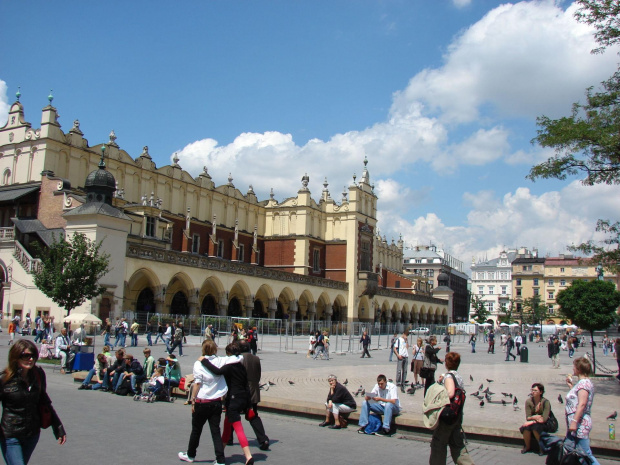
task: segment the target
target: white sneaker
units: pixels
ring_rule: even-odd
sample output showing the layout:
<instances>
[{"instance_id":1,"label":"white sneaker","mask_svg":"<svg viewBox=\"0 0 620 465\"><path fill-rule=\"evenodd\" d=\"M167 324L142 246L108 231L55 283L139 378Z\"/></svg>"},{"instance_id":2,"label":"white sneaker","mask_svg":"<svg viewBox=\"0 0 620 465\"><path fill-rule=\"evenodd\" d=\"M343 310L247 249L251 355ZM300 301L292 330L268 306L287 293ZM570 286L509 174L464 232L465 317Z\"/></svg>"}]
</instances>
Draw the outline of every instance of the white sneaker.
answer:
<instances>
[{"instance_id":1,"label":"white sneaker","mask_svg":"<svg viewBox=\"0 0 620 465\"><path fill-rule=\"evenodd\" d=\"M226 465L224 464L220 464L220 463L216 461L218 460L214 461L213 465Z\"/></svg>"},{"instance_id":2,"label":"white sneaker","mask_svg":"<svg viewBox=\"0 0 620 465\"><path fill-rule=\"evenodd\" d=\"M194 458L189 457L186 453L180 452L179 451L178 456L181 461L190 462L194 462Z\"/></svg>"}]
</instances>

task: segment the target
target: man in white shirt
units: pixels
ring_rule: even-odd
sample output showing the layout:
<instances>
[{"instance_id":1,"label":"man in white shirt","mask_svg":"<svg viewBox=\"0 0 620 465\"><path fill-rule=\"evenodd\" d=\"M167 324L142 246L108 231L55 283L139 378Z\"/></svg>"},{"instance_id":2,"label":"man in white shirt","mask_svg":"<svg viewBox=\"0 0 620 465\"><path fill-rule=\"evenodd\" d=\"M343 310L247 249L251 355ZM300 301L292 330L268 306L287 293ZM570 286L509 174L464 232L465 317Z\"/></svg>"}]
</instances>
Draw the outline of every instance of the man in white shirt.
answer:
<instances>
[{"instance_id":1,"label":"man in white shirt","mask_svg":"<svg viewBox=\"0 0 620 465\"><path fill-rule=\"evenodd\" d=\"M377 383L370 393L366 393L362 408L360 415L358 434L365 434L365 429L369 421L370 411L383 416L383 421L382 428L374 434L382 436L390 436L390 430L392 417L400 414L400 406L397 388L395 384L388 382L385 375L381 374L377 377Z\"/></svg>"},{"instance_id":2,"label":"man in white shirt","mask_svg":"<svg viewBox=\"0 0 620 465\"><path fill-rule=\"evenodd\" d=\"M60 334L56 339L55 344L56 357L61 359L61 368L60 373L65 375L67 368L70 370L71 364L75 356L75 355L70 352L71 343L69 338L67 335L67 330L63 328Z\"/></svg>"},{"instance_id":3,"label":"man in white shirt","mask_svg":"<svg viewBox=\"0 0 620 465\"><path fill-rule=\"evenodd\" d=\"M523 339L520 333L519 333L515 336L515 340L514 340L516 348L517 354L518 357L520 354L520 347L523 341Z\"/></svg>"},{"instance_id":4,"label":"man in white shirt","mask_svg":"<svg viewBox=\"0 0 620 465\"><path fill-rule=\"evenodd\" d=\"M407 374L408 362L408 336L406 330L395 342L393 351L397 358L396 385L401 387L401 392L405 392L404 388Z\"/></svg>"}]
</instances>

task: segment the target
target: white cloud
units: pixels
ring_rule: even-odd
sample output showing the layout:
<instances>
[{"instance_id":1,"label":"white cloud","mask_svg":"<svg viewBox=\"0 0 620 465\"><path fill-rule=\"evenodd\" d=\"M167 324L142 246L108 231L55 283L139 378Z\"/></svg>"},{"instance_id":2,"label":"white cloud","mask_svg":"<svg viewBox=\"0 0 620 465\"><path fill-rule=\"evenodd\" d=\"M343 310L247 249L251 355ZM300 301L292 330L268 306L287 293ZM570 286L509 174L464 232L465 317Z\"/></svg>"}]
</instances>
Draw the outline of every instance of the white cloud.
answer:
<instances>
[{"instance_id":1,"label":"white cloud","mask_svg":"<svg viewBox=\"0 0 620 465\"><path fill-rule=\"evenodd\" d=\"M453 0L453 4L458 8L463 8L470 5L471 4L471 0Z\"/></svg>"},{"instance_id":2,"label":"white cloud","mask_svg":"<svg viewBox=\"0 0 620 465\"><path fill-rule=\"evenodd\" d=\"M0 127L4 125L8 118L9 105L7 92L8 88L6 82L0 79Z\"/></svg>"},{"instance_id":3,"label":"white cloud","mask_svg":"<svg viewBox=\"0 0 620 465\"><path fill-rule=\"evenodd\" d=\"M411 102L423 103L444 122L458 123L474 121L481 116L481 107L488 105L502 116L522 116L533 117L537 115L565 113L570 109L570 103L583 94L585 87L596 84L612 74L616 66L616 56L613 49L602 55L592 55L588 52L596 46L590 28L575 21L573 17L576 7L571 5L565 12L552 2L522 2L514 5L506 4L496 8L454 40L443 59L445 63L441 68L424 70L412 78L406 89L396 93L391 111L394 116L408 113Z\"/></svg>"},{"instance_id":4,"label":"white cloud","mask_svg":"<svg viewBox=\"0 0 620 465\"><path fill-rule=\"evenodd\" d=\"M580 243L591 239L601 240L603 236L594 230L598 218L620 218L620 203L617 199L617 187L604 185L584 186L576 180L560 190L534 195L528 188L520 187L498 199L491 190L464 194L464 202L472 208L467 217L467 226L451 227L444 224L436 214L429 213L410 222L394 217L380 217L382 227L387 235L394 234L389 225L394 224L403 233L406 244L426 244L430 242L440 246L448 244L451 253L463 260L468 267L471 257L487 256L491 259L500 249L522 246L539 249L540 253L555 255L565 252L568 245Z\"/></svg>"}]
</instances>

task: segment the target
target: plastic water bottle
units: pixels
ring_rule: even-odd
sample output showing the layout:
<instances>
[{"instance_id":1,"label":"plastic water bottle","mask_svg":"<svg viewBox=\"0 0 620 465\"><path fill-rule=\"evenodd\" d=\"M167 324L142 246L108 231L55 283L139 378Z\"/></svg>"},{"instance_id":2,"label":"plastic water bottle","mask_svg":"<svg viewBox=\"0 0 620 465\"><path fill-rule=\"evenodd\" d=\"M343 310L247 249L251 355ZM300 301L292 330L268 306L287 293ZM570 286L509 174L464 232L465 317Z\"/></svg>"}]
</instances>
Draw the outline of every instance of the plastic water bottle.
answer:
<instances>
[{"instance_id":1,"label":"plastic water bottle","mask_svg":"<svg viewBox=\"0 0 620 465\"><path fill-rule=\"evenodd\" d=\"M615 440L615 425L612 421L610 424L609 422L609 439L611 440Z\"/></svg>"}]
</instances>

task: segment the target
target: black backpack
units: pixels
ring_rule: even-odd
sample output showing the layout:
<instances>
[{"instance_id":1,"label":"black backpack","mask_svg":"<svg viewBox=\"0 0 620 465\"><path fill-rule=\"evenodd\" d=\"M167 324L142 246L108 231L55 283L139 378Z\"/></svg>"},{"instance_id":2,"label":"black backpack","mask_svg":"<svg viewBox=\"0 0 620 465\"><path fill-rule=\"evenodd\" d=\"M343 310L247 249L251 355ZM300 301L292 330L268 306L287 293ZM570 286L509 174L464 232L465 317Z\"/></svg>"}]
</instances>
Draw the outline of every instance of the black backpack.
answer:
<instances>
[{"instance_id":1,"label":"black backpack","mask_svg":"<svg viewBox=\"0 0 620 465\"><path fill-rule=\"evenodd\" d=\"M454 397L450 400L450 404L446 405L442 410L439 417L439 420L449 425L455 424L462 412L466 398L465 392L458 384L454 375L450 373L446 374L452 376L455 386L455 393Z\"/></svg>"}]
</instances>

